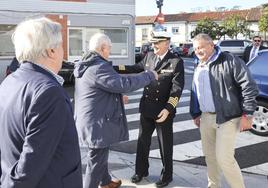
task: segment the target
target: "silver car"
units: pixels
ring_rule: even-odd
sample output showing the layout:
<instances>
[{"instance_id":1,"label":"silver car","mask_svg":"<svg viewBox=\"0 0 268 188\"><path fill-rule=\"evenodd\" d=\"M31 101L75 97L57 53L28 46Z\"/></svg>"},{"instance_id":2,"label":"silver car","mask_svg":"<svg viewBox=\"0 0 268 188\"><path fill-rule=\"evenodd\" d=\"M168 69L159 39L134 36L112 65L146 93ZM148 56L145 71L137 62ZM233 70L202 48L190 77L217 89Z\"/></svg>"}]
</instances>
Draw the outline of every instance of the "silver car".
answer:
<instances>
[{"instance_id":1,"label":"silver car","mask_svg":"<svg viewBox=\"0 0 268 188\"><path fill-rule=\"evenodd\" d=\"M217 44L217 46L219 46L221 50L221 51L226 52L227 52L231 53L240 57L242 57L245 49L247 46L251 44L251 41L247 40L235 40L232 39L228 40L219 40Z\"/></svg>"}]
</instances>

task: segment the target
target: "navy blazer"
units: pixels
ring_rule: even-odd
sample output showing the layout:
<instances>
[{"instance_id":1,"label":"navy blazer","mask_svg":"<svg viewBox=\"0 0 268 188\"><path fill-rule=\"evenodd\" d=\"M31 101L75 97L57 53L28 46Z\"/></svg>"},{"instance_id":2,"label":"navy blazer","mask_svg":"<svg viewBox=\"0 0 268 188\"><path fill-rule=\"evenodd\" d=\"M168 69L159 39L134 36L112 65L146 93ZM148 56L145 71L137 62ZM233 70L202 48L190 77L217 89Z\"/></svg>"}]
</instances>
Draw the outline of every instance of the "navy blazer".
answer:
<instances>
[{"instance_id":1,"label":"navy blazer","mask_svg":"<svg viewBox=\"0 0 268 188\"><path fill-rule=\"evenodd\" d=\"M32 63L24 62L17 71L7 77L0 86L0 138L1 160L2 178L1 176L2 187L7 188L82 188L82 181L81 160L77 132L75 126L71 104L68 96L61 85L57 81L53 75L44 69Z\"/></svg>"},{"instance_id":2,"label":"navy blazer","mask_svg":"<svg viewBox=\"0 0 268 188\"><path fill-rule=\"evenodd\" d=\"M137 75L127 76L121 76L113 69L112 65L96 53L91 52L86 60L77 64L74 73L76 78L75 87L75 117L77 126L82 140L91 148L104 148L118 142L128 140L129 135L128 134L127 122L121 93L130 92L143 87L155 79L153 72L150 71L141 73Z\"/></svg>"},{"instance_id":3,"label":"navy blazer","mask_svg":"<svg viewBox=\"0 0 268 188\"><path fill-rule=\"evenodd\" d=\"M250 53L252 49L253 46L251 45L249 46L247 46L244 51L243 58L243 59L245 62L245 63L249 62ZM262 50L267 49L267 48L261 45L259 48L259 50Z\"/></svg>"}]
</instances>

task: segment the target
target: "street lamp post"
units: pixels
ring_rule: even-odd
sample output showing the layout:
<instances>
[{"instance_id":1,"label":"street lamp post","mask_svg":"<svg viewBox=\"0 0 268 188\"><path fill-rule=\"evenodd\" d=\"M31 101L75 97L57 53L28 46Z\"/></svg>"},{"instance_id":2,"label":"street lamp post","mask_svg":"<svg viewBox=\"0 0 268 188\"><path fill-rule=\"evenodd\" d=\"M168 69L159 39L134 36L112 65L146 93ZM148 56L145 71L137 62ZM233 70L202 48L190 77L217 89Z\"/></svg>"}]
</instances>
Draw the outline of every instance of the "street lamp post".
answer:
<instances>
[{"instance_id":1,"label":"street lamp post","mask_svg":"<svg viewBox=\"0 0 268 188\"><path fill-rule=\"evenodd\" d=\"M156 0L157 7L159 10L159 12L156 18L156 22L159 24L163 24L164 22L164 14L162 14L162 12L163 0Z\"/></svg>"},{"instance_id":2,"label":"street lamp post","mask_svg":"<svg viewBox=\"0 0 268 188\"><path fill-rule=\"evenodd\" d=\"M163 0L156 0L157 8L159 9L159 13L161 13L161 9L163 5Z\"/></svg>"}]
</instances>

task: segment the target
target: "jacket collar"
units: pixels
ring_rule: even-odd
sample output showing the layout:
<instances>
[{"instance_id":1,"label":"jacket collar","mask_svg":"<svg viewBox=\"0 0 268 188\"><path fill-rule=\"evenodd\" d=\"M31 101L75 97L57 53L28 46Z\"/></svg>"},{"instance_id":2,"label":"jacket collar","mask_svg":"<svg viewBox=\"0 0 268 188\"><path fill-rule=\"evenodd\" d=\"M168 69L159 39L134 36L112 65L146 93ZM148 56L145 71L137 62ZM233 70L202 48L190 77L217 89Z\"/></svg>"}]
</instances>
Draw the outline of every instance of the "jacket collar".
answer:
<instances>
[{"instance_id":1,"label":"jacket collar","mask_svg":"<svg viewBox=\"0 0 268 188\"><path fill-rule=\"evenodd\" d=\"M20 66L20 69L29 70L30 70L42 73L43 74L44 74L54 80L58 83L60 84L54 75L40 66L28 61L24 61Z\"/></svg>"}]
</instances>

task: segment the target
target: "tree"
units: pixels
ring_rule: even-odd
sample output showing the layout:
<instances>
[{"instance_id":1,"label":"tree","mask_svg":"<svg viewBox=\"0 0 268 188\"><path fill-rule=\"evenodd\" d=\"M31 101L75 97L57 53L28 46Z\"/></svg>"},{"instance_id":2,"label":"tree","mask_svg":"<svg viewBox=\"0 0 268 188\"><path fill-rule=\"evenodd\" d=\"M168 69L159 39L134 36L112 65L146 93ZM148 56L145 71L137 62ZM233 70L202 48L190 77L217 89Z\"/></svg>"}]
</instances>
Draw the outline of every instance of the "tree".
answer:
<instances>
[{"instance_id":1,"label":"tree","mask_svg":"<svg viewBox=\"0 0 268 188\"><path fill-rule=\"evenodd\" d=\"M192 38L198 34L201 33L205 33L209 35L213 40L218 38L219 34L218 33L219 29L219 25L215 22L208 18L203 18L205 19L200 20L197 25L197 26L194 31L191 32L191 36Z\"/></svg>"},{"instance_id":2,"label":"tree","mask_svg":"<svg viewBox=\"0 0 268 188\"><path fill-rule=\"evenodd\" d=\"M268 3L267 6L263 9L261 19L260 17L259 24L259 30L262 32L264 32L264 40L266 40L266 32L268 32Z\"/></svg>"},{"instance_id":3,"label":"tree","mask_svg":"<svg viewBox=\"0 0 268 188\"><path fill-rule=\"evenodd\" d=\"M244 34L242 35L247 36L250 34L250 31L248 26L248 22L244 19L242 18L238 15L231 15L225 19L223 23L223 27L225 28L226 32L226 33L229 37L237 39L237 35L240 34Z\"/></svg>"}]
</instances>

